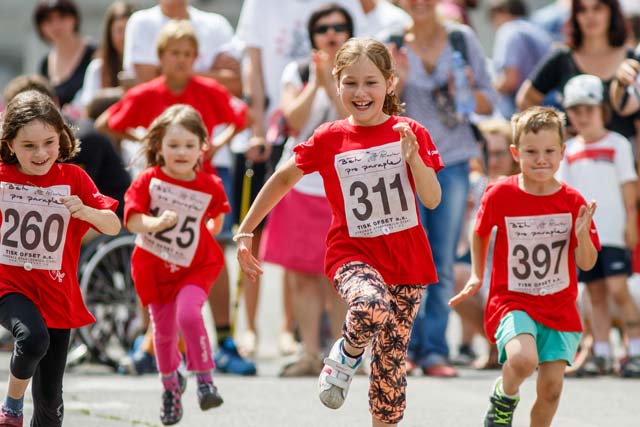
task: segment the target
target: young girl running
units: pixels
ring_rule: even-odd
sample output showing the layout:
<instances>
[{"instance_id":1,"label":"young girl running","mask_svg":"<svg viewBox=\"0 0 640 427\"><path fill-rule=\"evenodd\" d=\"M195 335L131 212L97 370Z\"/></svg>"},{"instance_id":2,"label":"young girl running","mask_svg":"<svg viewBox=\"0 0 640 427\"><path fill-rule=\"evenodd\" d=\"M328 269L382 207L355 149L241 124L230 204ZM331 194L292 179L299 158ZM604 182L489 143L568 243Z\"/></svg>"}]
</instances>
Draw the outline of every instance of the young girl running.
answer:
<instances>
[{"instance_id":1,"label":"young girl running","mask_svg":"<svg viewBox=\"0 0 640 427\"><path fill-rule=\"evenodd\" d=\"M120 223L114 212L118 202L101 194L86 173L75 165L60 163L73 157L78 150L78 143L51 99L37 91L27 91L15 96L9 103L3 117L0 145L0 211L2 219L0 233L0 324L14 335L15 345L11 359L7 396L0 412L0 426L23 427L23 396L31 378L34 409L31 427L57 427L62 425L63 411L62 385L71 328L81 327L95 320L85 307L77 279L77 271L81 239L91 226L104 234L116 235L120 229Z\"/></svg>"},{"instance_id":2,"label":"young girl running","mask_svg":"<svg viewBox=\"0 0 640 427\"><path fill-rule=\"evenodd\" d=\"M238 257L242 270L254 281L262 272L259 262L251 255L252 231L273 207L303 175L317 171L321 174L332 211L332 223L328 233L325 271L349 307L341 338L333 345L319 378L320 401L334 410L343 404L355 371L361 362L364 348L372 344L372 355L369 397L373 426L395 425L402 419L405 407L406 372L404 365L411 327L420 303L424 285L437 280L428 241L419 220L414 193L428 209L437 206L442 195L435 173L443 167L438 153L426 130L414 120L395 116L403 108L394 92L395 79L390 51L376 40L355 38L346 42L337 54L333 71L340 99L350 116L346 119L321 125L308 140L294 148L295 156L273 175L259 194L234 239L238 242Z\"/></svg>"},{"instance_id":3,"label":"young girl running","mask_svg":"<svg viewBox=\"0 0 640 427\"><path fill-rule=\"evenodd\" d=\"M132 258L132 275L142 306L149 305L154 337L156 360L164 388L160 418L164 425L175 425L182 417L181 395L187 383L177 372L181 357L177 345L179 331L186 341L187 369L197 373L198 388L197 392L200 408L206 410L221 405L223 401L213 383L211 372L214 367L209 339L202 319L201 310L210 288L223 266L223 253L207 228L207 222L215 220L214 232L221 227L224 215L231 210L219 178L198 170L202 150L206 148L207 132L200 115L190 106L177 104L166 109L151 125L143 140L148 168L138 176L125 195L125 224L130 231L138 234Z\"/></svg>"}]
</instances>

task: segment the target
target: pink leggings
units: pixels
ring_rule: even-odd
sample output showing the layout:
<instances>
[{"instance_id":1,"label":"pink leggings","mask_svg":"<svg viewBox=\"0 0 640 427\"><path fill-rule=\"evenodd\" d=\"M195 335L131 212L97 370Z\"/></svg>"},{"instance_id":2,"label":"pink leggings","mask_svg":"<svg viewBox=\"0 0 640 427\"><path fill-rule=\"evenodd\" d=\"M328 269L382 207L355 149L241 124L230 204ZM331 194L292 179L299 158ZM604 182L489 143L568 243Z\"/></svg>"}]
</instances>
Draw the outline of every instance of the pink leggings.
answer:
<instances>
[{"instance_id":1,"label":"pink leggings","mask_svg":"<svg viewBox=\"0 0 640 427\"><path fill-rule=\"evenodd\" d=\"M215 366L211 354L210 342L204 324L201 312L203 305L208 296L203 289L195 285L186 285L178 293L174 301L164 304L150 304L150 313L153 329L154 345L158 369L161 374L168 374L176 371L182 358L178 349L178 331L182 334L186 345L187 367L188 371L197 371L202 372L212 370Z\"/></svg>"}]
</instances>

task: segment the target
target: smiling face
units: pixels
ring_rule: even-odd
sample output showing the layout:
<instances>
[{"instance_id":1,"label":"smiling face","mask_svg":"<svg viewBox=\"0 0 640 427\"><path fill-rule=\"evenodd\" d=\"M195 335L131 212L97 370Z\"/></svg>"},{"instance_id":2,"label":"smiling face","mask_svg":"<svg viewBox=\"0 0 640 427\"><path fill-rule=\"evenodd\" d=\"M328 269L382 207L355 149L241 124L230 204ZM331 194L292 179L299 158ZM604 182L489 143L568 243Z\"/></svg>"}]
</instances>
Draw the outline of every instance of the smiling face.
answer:
<instances>
[{"instance_id":1,"label":"smiling face","mask_svg":"<svg viewBox=\"0 0 640 427\"><path fill-rule=\"evenodd\" d=\"M558 134L555 130L547 129L542 129L536 133L532 132L525 132L520 138L519 146L511 145L511 151L514 158L519 164L525 181L535 184L541 184L543 185L555 182L554 175L558 169L563 156L565 146L561 144Z\"/></svg>"},{"instance_id":2,"label":"smiling face","mask_svg":"<svg viewBox=\"0 0 640 427\"><path fill-rule=\"evenodd\" d=\"M186 181L194 179L195 175L195 170L201 151L201 142L197 136L180 125L169 125L166 130L162 140L159 154L163 157L164 161L163 171L173 178Z\"/></svg>"},{"instance_id":3,"label":"smiling face","mask_svg":"<svg viewBox=\"0 0 640 427\"><path fill-rule=\"evenodd\" d=\"M343 68L340 73L338 90L341 101L351 116L353 124L361 126L372 126L384 122L388 117L383 111L385 96L393 91L393 76L386 80L382 73L370 59L362 55L356 62Z\"/></svg>"},{"instance_id":4,"label":"smiling face","mask_svg":"<svg viewBox=\"0 0 640 427\"><path fill-rule=\"evenodd\" d=\"M18 162L18 169L23 173L27 175L45 175L59 157L59 135L54 128L43 122L38 120L33 120L18 130L15 138L9 144L10 149L14 152Z\"/></svg>"}]
</instances>

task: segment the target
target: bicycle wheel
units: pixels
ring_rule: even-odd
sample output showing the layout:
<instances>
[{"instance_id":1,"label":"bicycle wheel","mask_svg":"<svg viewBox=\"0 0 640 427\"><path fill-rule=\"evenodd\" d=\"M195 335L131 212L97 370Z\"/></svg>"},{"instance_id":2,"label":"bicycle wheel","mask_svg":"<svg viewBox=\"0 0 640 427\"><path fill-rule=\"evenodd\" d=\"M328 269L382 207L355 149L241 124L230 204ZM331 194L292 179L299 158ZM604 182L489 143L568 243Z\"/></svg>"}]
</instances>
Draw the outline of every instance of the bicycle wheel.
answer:
<instances>
[{"instance_id":1,"label":"bicycle wheel","mask_svg":"<svg viewBox=\"0 0 640 427\"><path fill-rule=\"evenodd\" d=\"M130 260L134 245L135 235L120 235L97 245L95 253L89 257L86 263L81 267L80 286L87 306L97 320L94 324L78 329L78 335L96 360L117 369L118 361L130 350L135 335L138 316L138 309L137 298L131 275L131 267Z\"/></svg>"}]
</instances>

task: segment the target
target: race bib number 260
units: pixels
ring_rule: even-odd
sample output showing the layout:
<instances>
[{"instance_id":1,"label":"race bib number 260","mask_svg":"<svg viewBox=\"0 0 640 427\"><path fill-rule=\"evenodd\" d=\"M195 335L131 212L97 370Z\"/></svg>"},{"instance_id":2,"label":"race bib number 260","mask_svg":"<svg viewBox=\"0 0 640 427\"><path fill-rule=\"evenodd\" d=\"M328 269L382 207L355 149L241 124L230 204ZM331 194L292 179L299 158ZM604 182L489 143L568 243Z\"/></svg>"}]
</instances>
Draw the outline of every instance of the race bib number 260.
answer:
<instances>
[{"instance_id":1,"label":"race bib number 260","mask_svg":"<svg viewBox=\"0 0 640 427\"><path fill-rule=\"evenodd\" d=\"M70 187L66 185L61 185L44 188L26 185L4 182L0 182L1 197L0 202L0 209L2 213L2 224L0 228L0 263L7 265L19 266L27 269L60 270L61 266L67 228L70 220L70 213L60 200L61 196L68 196L70 192Z\"/></svg>"},{"instance_id":2,"label":"race bib number 260","mask_svg":"<svg viewBox=\"0 0 640 427\"><path fill-rule=\"evenodd\" d=\"M335 166L343 194L348 231L351 237L369 238L405 230L418 225L414 193L409 181L406 163L402 155L400 142L395 142L366 149L354 150L340 154L335 157Z\"/></svg>"},{"instance_id":3,"label":"race bib number 260","mask_svg":"<svg viewBox=\"0 0 640 427\"><path fill-rule=\"evenodd\" d=\"M522 217L506 217L505 221L507 229L508 249L508 289L512 291L542 296L559 292L569 286L569 266L568 257L572 226L572 218L570 213L556 214Z\"/></svg>"}]
</instances>

